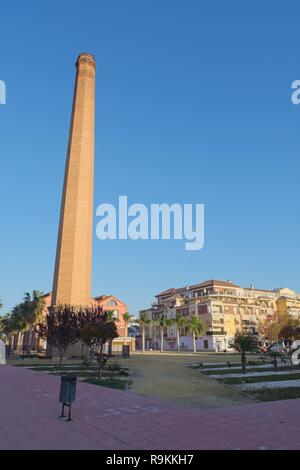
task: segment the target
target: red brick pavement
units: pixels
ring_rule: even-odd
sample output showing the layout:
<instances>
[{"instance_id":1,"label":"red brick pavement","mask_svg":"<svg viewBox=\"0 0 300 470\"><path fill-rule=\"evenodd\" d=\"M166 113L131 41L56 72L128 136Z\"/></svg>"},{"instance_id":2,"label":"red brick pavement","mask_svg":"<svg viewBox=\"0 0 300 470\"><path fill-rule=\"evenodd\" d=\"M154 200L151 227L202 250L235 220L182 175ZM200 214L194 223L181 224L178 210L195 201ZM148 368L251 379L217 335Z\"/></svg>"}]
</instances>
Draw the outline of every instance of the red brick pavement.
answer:
<instances>
[{"instance_id":1,"label":"red brick pavement","mask_svg":"<svg viewBox=\"0 0 300 470\"><path fill-rule=\"evenodd\" d=\"M178 405L145 396L83 383L78 384L76 401L73 408L74 421L66 422L59 420L60 406L58 402L59 378L47 374L9 366L0 366L0 449L104 449L108 450L143 449L163 449L167 450L190 449L300 449L300 399L213 409L201 409Z\"/></svg>"}]
</instances>

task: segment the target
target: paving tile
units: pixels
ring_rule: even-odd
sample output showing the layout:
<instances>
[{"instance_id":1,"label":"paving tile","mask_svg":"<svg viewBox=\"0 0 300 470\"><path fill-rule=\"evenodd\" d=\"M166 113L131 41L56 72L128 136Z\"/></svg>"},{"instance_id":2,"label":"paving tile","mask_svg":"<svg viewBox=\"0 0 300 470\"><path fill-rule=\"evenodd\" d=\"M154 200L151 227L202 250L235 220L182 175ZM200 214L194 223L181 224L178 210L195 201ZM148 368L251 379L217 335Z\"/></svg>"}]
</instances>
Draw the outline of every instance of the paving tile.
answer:
<instances>
[{"instance_id":1,"label":"paving tile","mask_svg":"<svg viewBox=\"0 0 300 470\"><path fill-rule=\"evenodd\" d=\"M59 378L39 372L8 366L0 366L0 449L98 449L121 450L144 449L162 450L193 449L300 449L300 400L291 400L212 409L197 409L127 392L99 387L84 383L78 383L76 402L73 407L74 422L69 423L56 419L60 412L60 405L58 401Z\"/></svg>"}]
</instances>

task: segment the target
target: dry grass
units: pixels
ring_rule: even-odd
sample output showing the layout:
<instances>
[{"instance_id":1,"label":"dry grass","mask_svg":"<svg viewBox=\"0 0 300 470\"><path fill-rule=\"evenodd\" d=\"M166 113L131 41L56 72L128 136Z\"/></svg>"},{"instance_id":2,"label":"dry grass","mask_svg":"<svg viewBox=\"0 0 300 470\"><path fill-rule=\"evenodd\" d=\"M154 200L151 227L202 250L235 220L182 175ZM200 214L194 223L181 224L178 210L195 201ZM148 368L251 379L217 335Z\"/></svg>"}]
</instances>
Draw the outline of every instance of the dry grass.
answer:
<instances>
[{"instance_id":1,"label":"dry grass","mask_svg":"<svg viewBox=\"0 0 300 470\"><path fill-rule=\"evenodd\" d=\"M239 362L239 356L233 355L199 353L195 354L189 353L180 354L176 353L166 353L148 352L144 354L140 353L132 354L130 358L119 362L129 367L132 380L130 390L135 393L148 395L188 405L204 408L211 408L241 404L245 404L253 402L249 397L242 393L201 373L197 370L187 367L187 365L196 362Z\"/></svg>"}]
</instances>

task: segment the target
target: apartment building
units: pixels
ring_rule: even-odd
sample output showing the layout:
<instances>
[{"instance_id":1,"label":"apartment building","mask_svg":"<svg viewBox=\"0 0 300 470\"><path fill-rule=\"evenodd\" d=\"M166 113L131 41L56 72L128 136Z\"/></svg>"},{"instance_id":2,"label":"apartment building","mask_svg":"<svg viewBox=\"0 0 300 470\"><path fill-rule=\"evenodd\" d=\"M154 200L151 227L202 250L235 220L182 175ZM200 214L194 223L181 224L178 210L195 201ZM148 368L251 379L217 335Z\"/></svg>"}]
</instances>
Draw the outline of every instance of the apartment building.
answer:
<instances>
[{"instance_id":1,"label":"apartment building","mask_svg":"<svg viewBox=\"0 0 300 470\"><path fill-rule=\"evenodd\" d=\"M277 304L277 309L279 314L282 315L290 315L295 318L299 318L300 306L300 295L295 294L295 292L287 288L283 289L279 289L279 296L276 302Z\"/></svg>"},{"instance_id":2,"label":"apartment building","mask_svg":"<svg viewBox=\"0 0 300 470\"><path fill-rule=\"evenodd\" d=\"M247 287L242 287L230 281L210 280L204 282L179 288L171 288L157 294L151 308L142 311L153 321L146 329L146 347L156 349L160 347L160 341L159 328L155 323L163 314L174 320L179 313L187 318L194 313L198 314L204 325L204 334L197 339L197 350L224 351L230 350L230 342L237 331L241 331L247 334L257 334L258 323L271 316L276 312L284 314L292 313L300 319L300 295L287 288L270 290L257 289L253 286ZM176 338L176 326L173 325L165 331L164 340L164 349L169 350L177 349ZM192 349L192 340L183 329L180 338L180 345L182 350Z\"/></svg>"}]
</instances>

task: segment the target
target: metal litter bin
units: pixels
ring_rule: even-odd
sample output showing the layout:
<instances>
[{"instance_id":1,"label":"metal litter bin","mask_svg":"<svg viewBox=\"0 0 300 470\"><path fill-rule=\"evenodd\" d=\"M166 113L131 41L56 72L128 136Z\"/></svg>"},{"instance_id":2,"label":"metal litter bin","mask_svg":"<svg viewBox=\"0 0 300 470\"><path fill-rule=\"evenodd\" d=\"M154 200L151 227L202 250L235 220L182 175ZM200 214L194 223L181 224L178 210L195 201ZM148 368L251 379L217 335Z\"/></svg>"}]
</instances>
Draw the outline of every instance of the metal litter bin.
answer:
<instances>
[{"instance_id":1,"label":"metal litter bin","mask_svg":"<svg viewBox=\"0 0 300 470\"><path fill-rule=\"evenodd\" d=\"M62 410L60 418L61 418L65 417L64 412L64 408L66 405L69 409L68 417L67 421L71 421L71 405L74 400L75 402L76 390L77 376L71 375L62 375L61 378L60 391L59 398L59 402L62 403Z\"/></svg>"},{"instance_id":2,"label":"metal litter bin","mask_svg":"<svg viewBox=\"0 0 300 470\"><path fill-rule=\"evenodd\" d=\"M130 346L128 345L123 345L122 348L122 358L129 358L130 354Z\"/></svg>"}]
</instances>

